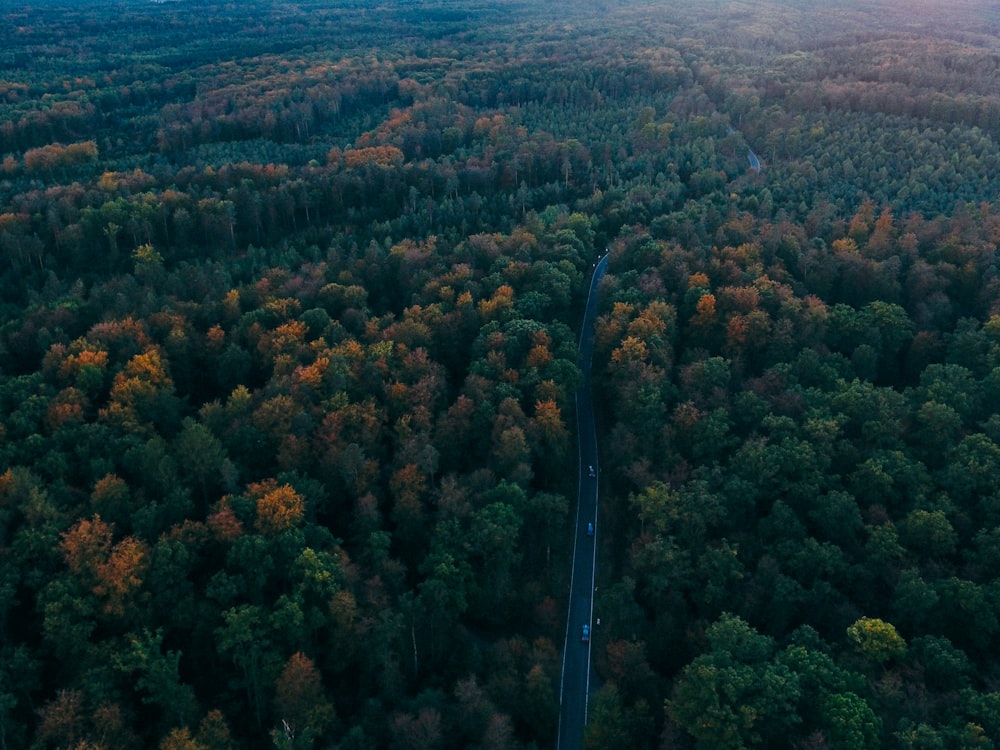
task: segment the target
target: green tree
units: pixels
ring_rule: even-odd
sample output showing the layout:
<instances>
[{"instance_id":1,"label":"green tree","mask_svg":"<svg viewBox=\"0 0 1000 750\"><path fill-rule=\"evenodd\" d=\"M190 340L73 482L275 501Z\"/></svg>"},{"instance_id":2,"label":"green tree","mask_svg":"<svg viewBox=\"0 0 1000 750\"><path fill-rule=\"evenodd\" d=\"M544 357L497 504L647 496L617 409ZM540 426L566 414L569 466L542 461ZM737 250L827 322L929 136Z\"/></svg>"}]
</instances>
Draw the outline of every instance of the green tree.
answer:
<instances>
[{"instance_id":1,"label":"green tree","mask_svg":"<svg viewBox=\"0 0 1000 750\"><path fill-rule=\"evenodd\" d=\"M931 635L914 638L910 644L909 657L923 669L924 681L934 691L958 690L968 686L972 665L967 655L961 650L955 647L947 638Z\"/></svg>"},{"instance_id":2,"label":"green tree","mask_svg":"<svg viewBox=\"0 0 1000 750\"><path fill-rule=\"evenodd\" d=\"M800 689L798 678L787 666L773 660L775 645L773 639L759 634L744 621L732 614L724 614L706 631L711 650L694 659L682 672L667 706L671 718L694 738L699 748L741 748L766 747L787 738L790 732L800 721L797 711Z\"/></svg>"},{"instance_id":3,"label":"green tree","mask_svg":"<svg viewBox=\"0 0 1000 750\"><path fill-rule=\"evenodd\" d=\"M821 710L824 726L824 734L831 750L848 750L875 749L880 747L882 723L867 703L855 693L831 693L823 699Z\"/></svg>"},{"instance_id":4,"label":"green tree","mask_svg":"<svg viewBox=\"0 0 1000 750\"><path fill-rule=\"evenodd\" d=\"M230 491L234 490L235 468L229 459L221 441L217 439L207 427L189 417L182 420L181 429L173 441L172 452L178 465L184 467L181 477L191 488L202 503L206 504L214 499L213 495L220 487Z\"/></svg>"},{"instance_id":5,"label":"green tree","mask_svg":"<svg viewBox=\"0 0 1000 750\"><path fill-rule=\"evenodd\" d=\"M478 511L473 518L470 533L472 547L481 558L480 592L484 599L482 603L482 613L491 617L499 617L504 608L504 604L511 593L511 582L521 555L517 548L522 520L512 505L496 501Z\"/></svg>"},{"instance_id":6,"label":"green tree","mask_svg":"<svg viewBox=\"0 0 1000 750\"><path fill-rule=\"evenodd\" d=\"M181 653L177 651L163 651L163 633L159 629L154 632L144 630L127 638L128 649L117 656L115 666L124 673L134 677L134 685L144 693L142 701L156 706L161 710L165 727L174 726L189 726L200 711L193 687L181 681L179 670Z\"/></svg>"},{"instance_id":7,"label":"green tree","mask_svg":"<svg viewBox=\"0 0 1000 750\"><path fill-rule=\"evenodd\" d=\"M254 605L240 605L223 612L222 618L223 622L216 631L219 652L227 655L239 670L239 676L233 680L233 686L245 691L246 703L257 724L258 728L262 726L266 700L265 685L269 684L278 665L278 659L272 648L269 620L262 608Z\"/></svg>"},{"instance_id":8,"label":"green tree","mask_svg":"<svg viewBox=\"0 0 1000 750\"><path fill-rule=\"evenodd\" d=\"M647 704L643 700L632 706L625 706L617 686L610 682L601 688L593 699L585 732L584 743L585 750L609 750L622 747L639 748L652 747L654 723Z\"/></svg>"},{"instance_id":9,"label":"green tree","mask_svg":"<svg viewBox=\"0 0 1000 750\"><path fill-rule=\"evenodd\" d=\"M939 510L930 511L918 509L910 512L898 525L901 541L915 553L928 556L933 559L941 559L951 555L955 552L958 540L957 534L943 511Z\"/></svg>"}]
</instances>

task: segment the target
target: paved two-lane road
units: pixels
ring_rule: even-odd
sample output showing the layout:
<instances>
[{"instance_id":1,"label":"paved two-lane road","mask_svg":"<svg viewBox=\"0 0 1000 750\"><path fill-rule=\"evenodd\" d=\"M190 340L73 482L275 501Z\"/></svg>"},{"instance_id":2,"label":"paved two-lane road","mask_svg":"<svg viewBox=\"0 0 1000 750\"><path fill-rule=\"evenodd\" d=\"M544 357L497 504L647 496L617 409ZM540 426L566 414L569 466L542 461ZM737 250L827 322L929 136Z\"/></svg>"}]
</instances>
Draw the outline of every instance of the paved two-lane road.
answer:
<instances>
[{"instance_id":1,"label":"paved two-lane road","mask_svg":"<svg viewBox=\"0 0 1000 750\"><path fill-rule=\"evenodd\" d=\"M593 600L596 560L597 518L599 466L591 384L591 370L598 283L606 270L608 257L606 253L594 268L579 344L579 365L583 379L576 396L579 463L579 484L572 574L560 689L560 717L557 750L582 750L590 683L590 642L582 642L583 625L593 626ZM587 532L588 523L595 524L595 534L591 537ZM598 477L589 477L589 467L593 467Z\"/></svg>"}]
</instances>

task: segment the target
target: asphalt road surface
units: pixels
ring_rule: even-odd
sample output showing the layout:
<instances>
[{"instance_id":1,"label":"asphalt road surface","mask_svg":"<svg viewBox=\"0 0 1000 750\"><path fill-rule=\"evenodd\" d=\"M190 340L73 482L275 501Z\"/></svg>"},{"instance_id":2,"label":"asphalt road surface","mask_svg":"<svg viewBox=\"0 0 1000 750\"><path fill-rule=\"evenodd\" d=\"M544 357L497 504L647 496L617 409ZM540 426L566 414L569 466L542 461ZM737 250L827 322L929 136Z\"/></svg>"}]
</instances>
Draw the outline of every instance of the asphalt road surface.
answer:
<instances>
[{"instance_id":1,"label":"asphalt road surface","mask_svg":"<svg viewBox=\"0 0 1000 750\"><path fill-rule=\"evenodd\" d=\"M584 378L576 395L579 466L579 484L572 573L560 688L560 713L557 750L582 750L587 713L590 683L590 657L591 641L582 639L584 625L590 627L593 636L593 601L596 561L596 543L600 530L597 522L599 466L591 384L591 370L598 283L607 269L607 252L595 266L590 288L579 345L579 367ZM594 523L594 535L588 535L588 523ZM596 476L590 476L591 466Z\"/></svg>"}]
</instances>

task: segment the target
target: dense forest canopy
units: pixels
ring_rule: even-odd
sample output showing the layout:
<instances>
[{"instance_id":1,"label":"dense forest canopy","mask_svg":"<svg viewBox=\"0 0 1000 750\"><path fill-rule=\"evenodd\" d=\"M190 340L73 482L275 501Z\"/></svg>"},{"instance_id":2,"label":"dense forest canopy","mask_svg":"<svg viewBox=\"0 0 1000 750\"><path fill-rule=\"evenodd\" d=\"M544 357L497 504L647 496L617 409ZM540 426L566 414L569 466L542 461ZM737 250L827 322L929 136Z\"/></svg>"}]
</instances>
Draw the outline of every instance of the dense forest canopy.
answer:
<instances>
[{"instance_id":1,"label":"dense forest canopy","mask_svg":"<svg viewBox=\"0 0 1000 750\"><path fill-rule=\"evenodd\" d=\"M0 696L0 748L545 748L555 743L577 470L574 432L578 326L594 260L611 248L596 331L593 377L599 404L602 512L587 748L993 748L1000 744L1000 293L1000 10L988 1L932 2L506 2L60 2L0 7Z\"/></svg>"}]
</instances>

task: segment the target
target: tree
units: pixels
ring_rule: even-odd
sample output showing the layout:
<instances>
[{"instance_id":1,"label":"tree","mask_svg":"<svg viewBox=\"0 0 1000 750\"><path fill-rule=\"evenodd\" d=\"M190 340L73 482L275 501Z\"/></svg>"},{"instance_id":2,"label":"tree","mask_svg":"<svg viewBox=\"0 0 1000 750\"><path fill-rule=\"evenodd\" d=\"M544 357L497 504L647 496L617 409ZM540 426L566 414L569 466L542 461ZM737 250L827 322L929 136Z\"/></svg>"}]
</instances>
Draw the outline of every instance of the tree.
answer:
<instances>
[{"instance_id":1,"label":"tree","mask_svg":"<svg viewBox=\"0 0 1000 750\"><path fill-rule=\"evenodd\" d=\"M156 250L152 244L147 242L140 245L133 250L134 269L136 276L148 281L153 281L163 272L163 256Z\"/></svg>"},{"instance_id":2,"label":"tree","mask_svg":"<svg viewBox=\"0 0 1000 750\"><path fill-rule=\"evenodd\" d=\"M764 747L785 737L800 720L796 709L800 693L798 678L787 666L772 660L775 645L772 639L759 635L742 619L727 613L709 627L707 634L711 650L697 657L683 670L667 707L670 717L695 739L699 748L724 747L733 748Z\"/></svg>"},{"instance_id":3,"label":"tree","mask_svg":"<svg viewBox=\"0 0 1000 750\"><path fill-rule=\"evenodd\" d=\"M193 688L180 680L179 670L181 653L176 651L163 652L163 632L144 630L140 633L131 635L128 639L128 650L115 656L116 668L129 675L136 675L134 685L144 693L143 702L155 705L162 711L164 725L185 727L191 724L199 709Z\"/></svg>"},{"instance_id":4,"label":"tree","mask_svg":"<svg viewBox=\"0 0 1000 750\"><path fill-rule=\"evenodd\" d=\"M847 629L847 637L861 655L880 666L884 666L888 661L900 659L906 652L906 643L892 624L877 618L862 617Z\"/></svg>"},{"instance_id":5,"label":"tree","mask_svg":"<svg viewBox=\"0 0 1000 750\"><path fill-rule=\"evenodd\" d=\"M418 547L424 536L426 519L422 500L427 488L427 481L424 474L416 463L409 463L396 470L390 480L390 488L395 499L391 516L397 526L396 533L408 548Z\"/></svg>"},{"instance_id":6,"label":"tree","mask_svg":"<svg viewBox=\"0 0 1000 750\"><path fill-rule=\"evenodd\" d=\"M298 525L304 514L304 498L289 484L278 485L276 480L270 479L263 482L253 484L248 487L249 495L256 499L256 512L255 527L261 534L274 535Z\"/></svg>"},{"instance_id":7,"label":"tree","mask_svg":"<svg viewBox=\"0 0 1000 750\"><path fill-rule=\"evenodd\" d=\"M561 476L569 446L569 433L564 424L560 410L554 399L536 401L533 423L538 434L536 451L540 457L544 457L544 465L551 476Z\"/></svg>"},{"instance_id":8,"label":"tree","mask_svg":"<svg viewBox=\"0 0 1000 750\"><path fill-rule=\"evenodd\" d=\"M915 414L916 428L914 432L916 437L915 446L919 456L931 467L938 467L944 464L954 449L962 427L962 418L954 409L947 405L930 400L920 405Z\"/></svg>"},{"instance_id":9,"label":"tree","mask_svg":"<svg viewBox=\"0 0 1000 750\"><path fill-rule=\"evenodd\" d=\"M312 660L301 652L296 652L286 662L276 680L274 706L279 725L274 732L288 741L288 747L312 747L317 739L321 738L335 720L334 708L325 697L319 671Z\"/></svg>"},{"instance_id":10,"label":"tree","mask_svg":"<svg viewBox=\"0 0 1000 750\"><path fill-rule=\"evenodd\" d=\"M509 503L495 502L486 506L475 514L470 532L473 547L481 557L481 568L480 573L482 602L480 610L482 614L492 618L500 617L505 608L504 604L508 598L515 568L521 558L517 548L522 522L521 517Z\"/></svg>"},{"instance_id":11,"label":"tree","mask_svg":"<svg viewBox=\"0 0 1000 750\"><path fill-rule=\"evenodd\" d=\"M646 644L640 641L627 641L618 640L608 642L606 649L608 673L618 686L624 701L633 704L640 700L644 701L647 705L655 705L657 701L657 677L647 661Z\"/></svg>"},{"instance_id":12,"label":"tree","mask_svg":"<svg viewBox=\"0 0 1000 750\"><path fill-rule=\"evenodd\" d=\"M432 618L443 617L446 623L455 622L468 608L472 594L477 590L474 585L472 568L463 557L456 557L452 552L434 549L430 553L421 566L421 570L427 577L419 586L421 596L426 602Z\"/></svg>"},{"instance_id":13,"label":"tree","mask_svg":"<svg viewBox=\"0 0 1000 750\"><path fill-rule=\"evenodd\" d=\"M901 541L913 551L922 555L926 555L933 559L940 559L954 554L959 539L952 525L943 511L939 510L930 511L918 509L909 513L898 525Z\"/></svg>"},{"instance_id":14,"label":"tree","mask_svg":"<svg viewBox=\"0 0 1000 750\"><path fill-rule=\"evenodd\" d=\"M554 679L541 664L536 663L529 670L525 678L523 715L528 725L531 729L531 734L541 740L553 740L554 729L558 726L559 708L557 692L554 686Z\"/></svg>"},{"instance_id":15,"label":"tree","mask_svg":"<svg viewBox=\"0 0 1000 750\"><path fill-rule=\"evenodd\" d=\"M923 670L925 684L933 690L956 690L968 687L969 677L972 672L972 665L967 655L961 650L955 647L947 638L930 635L914 638L910 645L909 655Z\"/></svg>"},{"instance_id":16,"label":"tree","mask_svg":"<svg viewBox=\"0 0 1000 750\"><path fill-rule=\"evenodd\" d=\"M179 413L179 404L174 391L174 384L167 370L167 363L156 348L149 348L145 352L135 355L115 377L112 386L108 405L101 410L101 415L110 422L128 430L148 435L155 433L157 425L172 428Z\"/></svg>"},{"instance_id":17,"label":"tree","mask_svg":"<svg viewBox=\"0 0 1000 750\"><path fill-rule=\"evenodd\" d=\"M142 585L144 573L148 565L148 549L144 543L133 537L126 537L112 546L113 529L101 519L98 514L91 519L83 519L63 534L61 546L65 560L71 571L100 598L105 602L104 611L114 616L120 616L126 613L125 606Z\"/></svg>"},{"instance_id":18,"label":"tree","mask_svg":"<svg viewBox=\"0 0 1000 750\"><path fill-rule=\"evenodd\" d=\"M821 710L824 726L824 734L831 750L875 749L880 747L880 739L882 723L867 703L855 693L831 693L823 699Z\"/></svg>"},{"instance_id":19,"label":"tree","mask_svg":"<svg viewBox=\"0 0 1000 750\"><path fill-rule=\"evenodd\" d=\"M393 750L436 750L442 746L444 739L441 712L432 706L421 707L415 714L397 714L393 720L391 727L391 734L392 740L390 746Z\"/></svg>"},{"instance_id":20,"label":"tree","mask_svg":"<svg viewBox=\"0 0 1000 750\"><path fill-rule=\"evenodd\" d=\"M224 445L206 426L188 417L181 422L181 430L174 440L172 448L179 464L185 467L182 477L189 482L202 503L208 503L214 490L221 486L230 489L226 484L231 484L235 468L228 458Z\"/></svg>"},{"instance_id":21,"label":"tree","mask_svg":"<svg viewBox=\"0 0 1000 750\"><path fill-rule=\"evenodd\" d=\"M130 490L127 481L114 474L107 474L95 482L91 495L91 502L97 512L96 517L112 519L116 525L127 524L130 520L130 511L132 507Z\"/></svg>"},{"instance_id":22,"label":"tree","mask_svg":"<svg viewBox=\"0 0 1000 750\"><path fill-rule=\"evenodd\" d=\"M79 575L96 576L97 569L105 562L110 551L113 531L111 527L102 520L98 514L91 519L83 519L62 535L61 547L65 561L72 572Z\"/></svg>"},{"instance_id":23,"label":"tree","mask_svg":"<svg viewBox=\"0 0 1000 750\"><path fill-rule=\"evenodd\" d=\"M647 704L643 700L631 708L625 705L617 687L613 683L603 686L592 701L584 738L584 747L588 750L606 750L624 747L636 748L651 747L654 723Z\"/></svg>"},{"instance_id":24,"label":"tree","mask_svg":"<svg viewBox=\"0 0 1000 750\"><path fill-rule=\"evenodd\" d=\"M253 715L258 727L262 727L265 699L264 686L270 682L269 676L275 673L278 660L271 646L271 635L268 620L263 610L257 606L243 604L225 611L222 616L223 623L215 630L219 651L229 657L239 670L239 677L233 681L233 686L242 688L245 692L247 706Z\"/></svg>"},{"instance_id":25,"label":"tree","mask_svg":"<svg viewBox=\"0 0 1000 750\"><path fill-rule=\"evenodd\" d=\"M144 542L132 537L127 537L114 545L105 561L97 566L97 582L94 588L94 593L105 599L105 611L111 615L121 616L126 614L127 608L142 585L149 562L149 551Z\"/></svg>"},{"instance_id":26,"label":"tree","mask_svg":"<svg viewBox=\"0 0 1000 750\"><path fill-rule=\"evenodd\" d=\"M991 590L989 586L980 585L975 582L953 576L936 581L934 588L939 597L935 620L940 632L961 648L975 654L986 648L1000 628L996 609L989 594Z\"/></svg>"},{"instance_id":27,"label":"tree","mask_svg":"<svg viewBox=\"0 0 1000 750\"><path fill-rule=\"evenodd\" d=\"M213 709L206 714L199 724L195 739L208 750L232 750L233 746L230 729L221 712L217 709Z\"/></svg>"},{"instance_id":28,"label":"tree","mask_svg":"<svg viewBox=\"0 0 1000 750\"><path fill-rule=\"evenodd\" d=\"M63 689L49 702L38 711L39 720L35 737L46 744L53 743L62 747L75 747L83 732L84 725L83 708L83 694L78 690Z\"/></svg>"},{"instance_id":29,"label":"tree","mask_svg":"<svg viewBox=\"0 0 1000 750\"><path fill-rule=\"evenodd\" d=\"M458 741L469 746L476 742L488 732L491 721L497 713L496 708L486 691L479 684L474 674L469 677L457 680L454 687L454 692L457 703L455 707L456 711L456 728L458 732Z\"/></svg>"},{"instance_id":30,"label":"tree","mask_svg":"<svg viewBox=\"0 0 1000 750\"><path fill-rule=\"evenodd\" d=\"M206 750L204 745L192 737L190 729L186 727L179 727L171 730L164 736L159 745L160 750Z\"/></svg>"},{"instance_id":31,"label":"tree","mask_svg":"<svg viewBox=\"0 0 1000 750\"><path fill-rule=\"evenodd\" d=\"M940 597L933 584L926 581L917 570L910 568L902 571L899 575L895 590L893 609L894 619L911 632L918 632L925 629L934 618L935 610L940 601Z\"/></svg>"}]
</instances>

